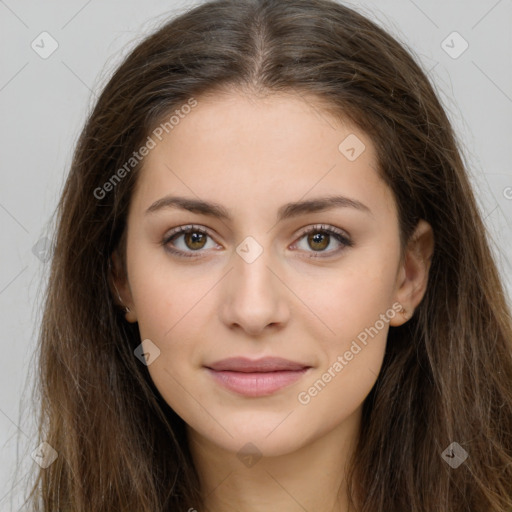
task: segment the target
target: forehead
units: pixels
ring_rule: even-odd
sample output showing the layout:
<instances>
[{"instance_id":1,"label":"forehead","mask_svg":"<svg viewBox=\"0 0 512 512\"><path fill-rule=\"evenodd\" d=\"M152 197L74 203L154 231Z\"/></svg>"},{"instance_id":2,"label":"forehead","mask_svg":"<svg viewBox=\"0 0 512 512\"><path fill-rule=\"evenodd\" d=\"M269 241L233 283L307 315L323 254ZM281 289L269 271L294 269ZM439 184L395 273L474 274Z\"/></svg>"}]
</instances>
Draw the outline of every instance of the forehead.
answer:
<instances>
[{"instance_id":1,"label":"forehead","mask_svg":"<svg viewBox=\"0 0 512 512\"><path fill-rule=\"evenodd\" d=\"M154 137L155 146L144 159L138 182L136 201L147 208L153 201L166 194L171 193L218 201L247 209L277 208L286 202L296 201L302 197L336 193L354 197L362 202L381 202L383 207L390 209L391 192L378 175L375 151L370 138L363 132L348 122L329 113L319 101L310 96L295 94L278 94L262 97L237 92L197 97L197 106L179 117L179 121L161 135L161 141Z\"/></svg>"}]
</instances>

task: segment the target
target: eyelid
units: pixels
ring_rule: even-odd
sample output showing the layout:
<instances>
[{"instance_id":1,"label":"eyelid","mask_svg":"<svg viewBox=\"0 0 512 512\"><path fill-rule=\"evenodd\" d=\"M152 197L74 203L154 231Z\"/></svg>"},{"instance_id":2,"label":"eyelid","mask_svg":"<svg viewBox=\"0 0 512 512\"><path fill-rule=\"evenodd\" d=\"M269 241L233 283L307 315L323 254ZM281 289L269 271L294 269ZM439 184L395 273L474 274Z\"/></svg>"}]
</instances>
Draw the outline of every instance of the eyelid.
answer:
<instances>
[{"instance_id":1,"label":"eyelid","mask_svg":"<svg viewBox=\"0 0 512 512\"><path fill-rule=\"evenodd\" d=\"M348 242L351 242L351 237L346 231L331 225L323 224L314 224L302 229L297 236L301 237L311 232L315 232L320 231L329 232L337 234Z\"/></svg>"},{"instance_id":2,"label":"eyelid","mask_svg":"<svg viewBox=\"0 0 512 512\"><path fill-rule=\"evenodd\" d=\"M212 234L208 229L202 226L194 224L189 224L185 225L182 225L172 229L164 236L164 240L169 240L174 236L178 234L194 231L200 232L208 235L213 238Z\"/></svg>"}]
</instances>

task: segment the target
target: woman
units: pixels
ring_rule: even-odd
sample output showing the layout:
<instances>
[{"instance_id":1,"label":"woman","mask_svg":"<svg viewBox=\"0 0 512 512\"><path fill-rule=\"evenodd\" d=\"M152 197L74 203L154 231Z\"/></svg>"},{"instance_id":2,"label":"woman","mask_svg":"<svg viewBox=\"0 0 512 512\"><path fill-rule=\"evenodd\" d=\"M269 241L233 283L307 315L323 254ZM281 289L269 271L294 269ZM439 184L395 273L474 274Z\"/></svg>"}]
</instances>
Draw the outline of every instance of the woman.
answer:
<instances>
[{"instance_id":1,"label":"woman","mask_svg":"<svg viewBox=\"0 0 512 512\"><path fill-rule=\"evenodd\" d=\"M34 509L44 511L296 511L512 511L512 333L510 312L450 123L426 76L403 47L381 29L351 9L327 0L217 0L200 6L172 20L140 44L125 60L104 89L83 130L59 206L57 236L40 340L42 466L32 493Z\"/></svg>"}]
</instances>

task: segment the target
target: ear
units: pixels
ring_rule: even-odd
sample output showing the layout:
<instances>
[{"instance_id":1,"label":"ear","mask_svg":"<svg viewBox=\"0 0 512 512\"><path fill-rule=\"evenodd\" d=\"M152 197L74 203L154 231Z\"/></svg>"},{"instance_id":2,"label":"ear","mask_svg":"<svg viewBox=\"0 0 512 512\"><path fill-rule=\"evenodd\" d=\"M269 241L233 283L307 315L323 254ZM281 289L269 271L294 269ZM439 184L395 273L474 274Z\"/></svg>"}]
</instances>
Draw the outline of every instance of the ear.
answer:
<instances>
[{"instance_id":1,"label":"ear","mask_svg":"<svg viewBox=\"0 0 512 512\"><path fill-rule=\"evenodd\" d=\"M122 261L116 249L111 256L110 272L108 278L109 284L111 292L117 305L125 311L125 317L128 322L133 323L137 321L136 313L126 273L123 267Z\"/></svg>"},{"instance_id":2,"label":"ear","mask_svg":"<svg viewBox=\"0 0 512 512\"><path fill-rule=\"evenodd\" d=\"M402 314L395 315L390 321L390 325L395 326L401 325L412 317L415 309L421 301L427 289L428 278L434 246L434 236L432 228L429 223L422 219L418 223L408 242L403 261L397 274L395 300L401 304L404 310Z\"/></svg>"}]
</instances>

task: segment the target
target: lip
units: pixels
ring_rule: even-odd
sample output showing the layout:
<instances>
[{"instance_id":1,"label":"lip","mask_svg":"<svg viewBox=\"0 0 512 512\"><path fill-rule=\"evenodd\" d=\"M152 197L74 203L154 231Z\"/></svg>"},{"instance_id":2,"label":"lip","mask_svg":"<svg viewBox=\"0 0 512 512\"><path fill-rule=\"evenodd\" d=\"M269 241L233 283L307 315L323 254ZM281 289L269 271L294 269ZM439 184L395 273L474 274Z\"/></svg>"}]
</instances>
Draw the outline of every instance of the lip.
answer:
<instances>
[{"instance_id":1,"label":"lip","mask_svg":"<svg viewBox=\"0 0 512 512\"><path fill-rule=\"evenodd\" d=\"M228 389L243 396L252 397L269 396L301 379L311 366L297 362L275 357L269 357L253 360L242 357L236 357L221 360L204 366L216 382Z\"/></svg>"}]
</instances>

